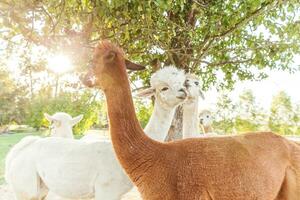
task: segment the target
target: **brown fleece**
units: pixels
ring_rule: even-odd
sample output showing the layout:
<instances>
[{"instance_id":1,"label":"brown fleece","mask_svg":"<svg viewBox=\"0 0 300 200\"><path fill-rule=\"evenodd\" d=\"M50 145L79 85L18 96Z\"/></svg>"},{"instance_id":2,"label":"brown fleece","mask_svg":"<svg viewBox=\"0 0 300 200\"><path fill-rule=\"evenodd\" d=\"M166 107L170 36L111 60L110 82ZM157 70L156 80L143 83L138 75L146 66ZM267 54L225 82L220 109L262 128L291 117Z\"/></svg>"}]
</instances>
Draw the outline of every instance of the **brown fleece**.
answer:
<instances>
[{"instance_id":1,"label":"brown fleece","mask_svg":"<svg viewBox=\"0 0 300 200\"><path fill-rule=\"evenodd\" d=\"M139 190L144 200L288 200L295 200L300 199L300 147L294 143L272 133L262 132L229 137L195 138L166 143L159 143L147 137L141 127L135 113L125 64L122 51L109 42L105 41L100 43L96 49L94 61L94 66L87 75L86 80L92 73L97 77L93 86L101 88L105 93L107 101L110 125L110 130L113 146L120 163Z\"/></svg>"}]
</instances>

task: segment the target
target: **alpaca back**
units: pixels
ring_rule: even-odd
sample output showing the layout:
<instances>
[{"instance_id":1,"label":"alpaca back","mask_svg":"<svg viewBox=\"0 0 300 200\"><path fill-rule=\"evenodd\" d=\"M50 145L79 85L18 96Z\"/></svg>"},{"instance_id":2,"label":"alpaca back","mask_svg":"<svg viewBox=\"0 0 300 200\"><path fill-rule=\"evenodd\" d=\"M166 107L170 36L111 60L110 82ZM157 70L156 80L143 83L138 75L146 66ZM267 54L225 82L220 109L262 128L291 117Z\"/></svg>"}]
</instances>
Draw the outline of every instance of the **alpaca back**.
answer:
<instances>
[{"instance_id":1,"label":"alpaca back","mask_svg":"<svg viewBox=\"0 0 300 200\"><path fill-rule=\"evenodd\" d=\"M9 182L9 169L14 159L15 158L19 155L18 154L33 143L37 141L40 137L38 136L26 136L28 137L24 137L20 142L13 146L7 155L5 161L5 179L8 184Z\"/></svg>"}]
</instances>

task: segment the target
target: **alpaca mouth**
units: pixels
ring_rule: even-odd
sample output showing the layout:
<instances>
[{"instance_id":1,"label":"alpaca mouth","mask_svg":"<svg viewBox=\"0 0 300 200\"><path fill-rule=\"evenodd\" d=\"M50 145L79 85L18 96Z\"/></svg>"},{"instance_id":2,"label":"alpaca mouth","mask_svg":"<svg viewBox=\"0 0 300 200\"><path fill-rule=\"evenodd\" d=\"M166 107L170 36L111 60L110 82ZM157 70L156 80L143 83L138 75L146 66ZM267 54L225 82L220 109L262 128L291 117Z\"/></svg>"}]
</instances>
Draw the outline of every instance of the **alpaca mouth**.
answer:
<instances>
[{"instance_id":1,"label":"alpaca mouth","mask_svg":"<svg viewBox=\"0 0 300 200\"><path fill-rule=\"evenodd\" d=\"M180 89L181 95L176 97L179 99L184 100L188 97L188 95L187 91L182 89L181 91Z\"/></svg>"},{"instance_id":2,"label":"alpaca mouth","mask_svg":"<svg viewBox=\"0 0 300 200\"><path fill-rule=\"evenodd\" d=\"M89 88L94 87L95 87L96 83L96 77L90 72L89 72L85 75L83 75L79 77L81 81L86 87L91 87Z\"/></svg>"},{"instance_id":3,"label":"alpaca mouth","mask_svg":"<svg viewBox=\"0 0 300 200\"><path fill-rule=\"evenodd\" d=\"M187 98L187 94L188 93L184 92L185 93L180 96L175 97L182 100L185 100Z\"/></svg>"},{"instance_id":4,"label":"alpaca mouth","mask_svg":"<svg viewBox=\"0 0 300 200\"><path fill-rule=\"evenodd\" d=\"M203 119L200 119L200 124L203 125Z\"/></svg>"},{"instance_id":5,"label":"alpaca mouth","mask_svg":"<svg viewBox=\"0 0 300 200\"><path fill-rule=\"evenodd\" d=\"M185 100L186 98L186 96L177 96L178 99Z\"/></svg>"}]
</instances>

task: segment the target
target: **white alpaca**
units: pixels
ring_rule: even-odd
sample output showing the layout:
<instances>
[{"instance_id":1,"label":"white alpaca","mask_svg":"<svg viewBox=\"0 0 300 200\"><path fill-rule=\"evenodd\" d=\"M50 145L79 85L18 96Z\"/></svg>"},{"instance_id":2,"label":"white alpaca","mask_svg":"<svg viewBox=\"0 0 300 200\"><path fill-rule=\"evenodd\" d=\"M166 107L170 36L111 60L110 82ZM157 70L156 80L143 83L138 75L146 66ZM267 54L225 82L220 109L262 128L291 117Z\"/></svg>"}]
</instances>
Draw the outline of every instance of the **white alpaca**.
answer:
<instances>
[{"instance_id":1,"label":"white alpaca","mask_svg":"<svg viewBox=\"0 0 300 200\"><path fill-rule=\"evenodd\" d=\"M34 158L34 162L36 170L36 176L31 176L38 181L27 190L31 192L33 188L37 189L31 193L29 198L18 198L24 200L32 198L37 198L42 195L37 192L41 192L41 186L46 185L50 191L62 197L74 199L83 198L90 198L95 197L95 200L119 200L123 194L127 192L133 185L119 164L115 157L111 142L108 140L100 140L93 142L86 142L81 140L77 140L56 138L44 138L36 141L32 147L32 151L36 154L31 154ZM152 76L151 81L152 87L141 93L151 95L155 94L157 98L156 102L156 107L159 105L164 106L165 109L162 115L157 111L152 113L159 116L157 120L153 119L149 121L150 125L148 127L150 137L164 139L171 124L171 119L167 125L165 116L171 114L165 110L171 111L186 99L187 94L184 88L185 77L183 72L173 68L169 67L161 70ZM162 103L157 103L159 100Z\"/></svg>"},{"instance_id":2,"label":"white alpaca","mask_svg":"<svg viewBox=\"0 0 300 200\"><path fill-rule=\"evenodd\" d=\"M151 87L140 92L139 92L137 96L146 98L153 96L155 97L154 109L149 121L144 129L145 133L153 139L160 141L164 141L167 135L171 125L174 115L177 106L185 101L182 100L186 98L186 88L183 88L183 80L185 83L185 76L183 71L178 71L178 69L171 67L166 67L156 73L152 76L150 81ZM123 196L123 200L133 200L141 199L136 187L134 187L130 192ZM174 74L168 78L167 74ZM179 93L176 99L174 94Z\"/></svg>"},{"instance_id":3,"label":"white alpaca","mask_svg":"<svg viewBox=\"0 0 300 200\"><path fill-rule=\"evenodd\" d=\"M31 194L40 194L39 199L46 194L45 188L41 185L38 187L30 187L33 185L38 185L40 182L36 175L36 172L34 164L34 157L30 155L35 155L34 149L32 148L33 144L42 137L36 136L26 136L22 140L12 147L6 157L5 166L5 176L6 182L10 185L13 190L15 194L17 199L31 199ZM65 113L57 113L52 116L46 113L44 115L47 120L49 120L51 129L50 136L54 137L73 138L72 126L76 125L82 118L82 114L74 118L69 115Z\"/></svg>"},{"instance_id":4,"label":"white alpaca","mask_svg":"<svg viewBox=\"0 0 300 200\"><path fill-rule=\"evenodd\" d=\"M198 117L198 104L200 96L204 100L204 96L201 90L201 85L199 80L196 76L191 74L187 74L186 77L186 85L188 92L188 97L187 101L183 104L183 138L187 138L198 137L200 136Z\"/></svg>"},{"instance_id":5,"label":"white alpaca","mask_svg":"<svg viewBox=\"0 0 300 200\"><path fill-rule=\"evenodd\" d=\"M213 130L212 125L213 120L212 117L212 113L208 110L202 110L199 114L200 127L201 127L202 132L204 135L211 134L215 134Z\"/></svg>"},{"instance_id":6,"label":"white alpaca","mask_svg":"<svg viewBox=\"0 0 300 200\"><path fill-rule=\"evenodd\" d=\"M97 133L87 133L89 134L85 134L81 139L80 137L80 140L88 142L94 142L92 141L103 140L108 139L107 136L102 136L101 134Z\"/></svg>"},{"instance_id":7,"label":"white alpaca","mask_svg":"<svg viewBox=\"0 0 300 200\"><path fill-rule=\"evenodd\" d=\"M185 75L183 71L173 67L165 67L152 75L150 82L151 87L138 92L136 96L146 98L153 96L155 97L154 109L149 121L144 129L145 133L153 139L159 141L163 141L166 137L172 122L174 115L177 106L184 102L186 98L187 92L185 87L183 83L185 80ZM82 137L82 140L90 140L101 139L101 136L93 133L92 134L88 134Z\"/></svg>"},{"instance_id":8,"label":"white alpaca","mask_svg":"<svg viewBox=\"0 0 300 200\"><path fill-rule=\"evenodd\" d=\"M154 109L148 123L144 129L145 133L153 139L160 141L164 141L166 137L172 122L174 115L176 109L179 104L183 103L187 96L187 91L183 84L185 81L185 77L184 72L172 67L166 67L156 73L152 76L150 81L151 87L140 92L137 96L144 97L149 97L154 96L155 98Z\"/></svg>"},{"instance_id":9,"label":"white alpaca","mask_svg":"<svg viewBox=\"0 0 300 200\"><path fill-rule=\"evenodd\" d=\"M51 129L50 136L55 137L70 138L74 138L72 127L74 126L82 120L83 116L84 115L80 115L76 117L72 118L69 114L61 112L59 112L52 115L52 116L46 113L44 115L47 120L51 123L50 128Z\"/></svg>"}]
</instances>

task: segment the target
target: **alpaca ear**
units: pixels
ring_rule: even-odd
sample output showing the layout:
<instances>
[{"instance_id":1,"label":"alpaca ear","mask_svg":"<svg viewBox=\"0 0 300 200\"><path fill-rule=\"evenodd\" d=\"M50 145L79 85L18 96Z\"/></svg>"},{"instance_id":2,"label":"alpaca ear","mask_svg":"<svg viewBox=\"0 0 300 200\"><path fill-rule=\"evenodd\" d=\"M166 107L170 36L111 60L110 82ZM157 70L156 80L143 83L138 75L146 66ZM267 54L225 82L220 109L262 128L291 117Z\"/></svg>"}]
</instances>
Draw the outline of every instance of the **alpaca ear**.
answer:
<instances>
[{"instance_id":1,"label":"alpaca ear","mask_svg":"<svg viewBox=\"0 0 300 200\"><path fill-rule=\"evenodd\" d=\"M148 89L144 89L142 90L137 92L136 96L138 97L142 97L145 98L153 96L155 93L155 89L153 88L146 88Z\"/></svg>"},{"instance_id":2,"label":"alpaca ear","mask_svg":"<svg viewBox=\"0 0 300 200\"><path fill-rule=\"evenodd\" d=\"M205 99L205 97L201 89L199 89L199 95L204 101Z\"/></svg>"},{"instance_id":3,"label":"alpaca ear","mask_svg":"<svg viewBox=\"0 0 300 200\"><path fill-rule=\"evenodd\" d=\"M50 122L54 121L55 120L52 116L47 113L44 113L44 117Z\"/></svg>"},{"instance_id":4,"label":"alpaca ear","mask_svg":"<svg viewBox=\"0 0 300 200\"><path fill-rule=\"evenodd\" d=\"M134 63L126 59L125 60L125 64L127 69L135 71L143 70L146 68L144 66Z\"/></svg>"},{"instance_id":5,"label":"alpaca ear","mask_svg":"<svg viewBox=\"0 0 300 200\"><path fill-rule=\"evenodd\" d=\"M71 121L71 126L75 126L77 124L83 119L83 115L81 114L82 115L78 115L78 116L73 118Z\"/></svg>"},{"instance_id":6,"label":"alpaca ear","mask_svg":"<svg viewBox=\"0 0 300 200\"><path fill-rule=\"evenodd\" d=\"M56 119L52 116L46 113L44 113L45 118L51 123L55 124L57 128L58 127L62 124L61 123L60 121Z\"/></svg>"},{"instance_id":7,"label":"alpaca ear","mask_svg":"<svg viewBox=\"0 0 300 200\"><path fill-rule=\"evenodd\" d=\"M109 63L110 63L114 61L116 56L116 52L112 51L111 51L106 54L108 55L105 55L105 60Z\"/></svg>"}]
</instances>

